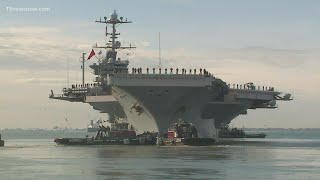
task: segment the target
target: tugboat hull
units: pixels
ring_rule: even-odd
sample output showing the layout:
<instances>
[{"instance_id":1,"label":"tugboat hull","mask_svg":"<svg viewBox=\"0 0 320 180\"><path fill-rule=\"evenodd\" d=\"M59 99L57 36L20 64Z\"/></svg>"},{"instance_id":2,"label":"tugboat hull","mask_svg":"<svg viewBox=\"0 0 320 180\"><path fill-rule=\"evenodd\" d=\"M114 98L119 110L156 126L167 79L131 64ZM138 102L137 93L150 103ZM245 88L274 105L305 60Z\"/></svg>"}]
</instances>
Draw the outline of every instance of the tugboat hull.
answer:
<instances>
[{"instance_id":1,"label":"tugboat hull","mask_svg":"<svg viewBox=\"0 0 320 180\"><path fill-rule=\"evenodd\" d=\"M150 136L135 136L137 137L119 138L105 138L101 139L87 138L57 138L53 141L57 144L60 145L154 145L156 144L156 140L154 137Z\"/></svg>"},{"instance_id":2,"label":"tugboat hull","mask_svg":"<svg viewBox=\"0 0 320 180\"><path fill-rule=\"evenodd\" d=\"M57 144L60 145L122 145L124 144L122 139L114 139L98 140L87 138L57 138L53 141Z\"/></svg>"}]
</instances>

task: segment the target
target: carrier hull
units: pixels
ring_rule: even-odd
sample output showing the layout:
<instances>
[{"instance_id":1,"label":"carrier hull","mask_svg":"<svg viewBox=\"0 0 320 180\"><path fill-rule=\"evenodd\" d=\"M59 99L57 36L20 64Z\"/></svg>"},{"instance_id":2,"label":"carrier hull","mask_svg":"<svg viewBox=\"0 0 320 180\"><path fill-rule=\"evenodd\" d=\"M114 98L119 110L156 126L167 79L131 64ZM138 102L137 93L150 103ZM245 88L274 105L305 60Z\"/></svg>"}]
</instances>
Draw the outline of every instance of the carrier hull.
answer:
<instances>
[{"instance_id":1,"label":"carrier hull","mask_svg":"<svg viewBox=\"0 0 320 180\"><path fill-rule=\"evenodd\" d=\"M130 42L130 46L122 46L119 40L120 33L116 29L118 25L132 23L123 17L119 17L115 10L109 17L94 22L106 24L107 27L111 27L111 31L106 28L106 36L110 37L109 42L102 46L95 45L93 48L101 48L107 50L104 58L99 59L98 63L94 63L88 66L93 70L95 76L95 83L86 84L84 80L84 71L85 53L83 53L82 60L82 70L83 76L81 85L72 85L71 88L63 88L63 95L54 95L52 90L49 98L56 99L65 100L73 102L77 101L89 103L95 110L99 110L102 113L107 113L113 117L127 118L136 128L136 132L152 131L157 132L161 135L165 133L172 123L179 118L194 124L198 131L199 138L207 138L218 139L218 129L222 126L229 123L240 114L246 114L248 109L266 108L271 109L276 109L275 100L292 100L290 94L280 97L280 92L276 92L273 87L257 87L251 82L243 84L228 84L221 79L217 78L205 69L192 67L184 67L180 69L176 67L150 67L145 69L132 67L129 70L129 61L121 58L117 56L119 50L130 50L135 48ZM96 54L93 49L87 59L89 59Z\"/></svg>"}]
</instances>

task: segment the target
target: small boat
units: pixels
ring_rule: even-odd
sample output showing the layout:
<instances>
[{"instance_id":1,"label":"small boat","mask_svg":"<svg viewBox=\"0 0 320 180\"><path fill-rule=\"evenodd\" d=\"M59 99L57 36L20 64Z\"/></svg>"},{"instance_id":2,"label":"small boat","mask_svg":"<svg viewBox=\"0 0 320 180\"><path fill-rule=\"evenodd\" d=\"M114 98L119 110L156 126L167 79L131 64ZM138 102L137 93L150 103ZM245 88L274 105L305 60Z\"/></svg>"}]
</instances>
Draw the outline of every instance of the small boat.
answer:
<instances>
[{"instance_id":1,"label":"small boat","mask_svg":"<svg viewBox=\"0 0 320 180\"><path fill-rule=\"evenodd\" d=\"M53 141L59 145L143 145L156 144L156 139L157 133L147 132L144 133L136 136L136 132L134 130L132 124L129 129L129 123L125 122L113 122L115 123L111 123L111 127L107 126L106 128L103 124L100 125L95 137L90 137L86 136L85 138L57 138Z\"/></svg>"},{"instance_id":2,"label":"small boat","mask_svg":"<svg viewBox=\"0 0 320 180\"><path fill-rule=\"evenodd\" d=\"M222 127L219 132L219 138L265 138L266 136L266 134L264 133L249 133L251 134L245 133L246 132L242 129L234 128L230 128L228 127L230 126L226 125Z\"/></svg>"},{"instance_id":3,"label":"small boat","mask_svg":"<svg viewBox=\"0 0 320 180\"><path fill-rule=\"evenodd\" d=\"M246 134L244 138L265 138L266 136L266 134L264 133L257 133L255 134Z\"/></svg>"}]
</instances>

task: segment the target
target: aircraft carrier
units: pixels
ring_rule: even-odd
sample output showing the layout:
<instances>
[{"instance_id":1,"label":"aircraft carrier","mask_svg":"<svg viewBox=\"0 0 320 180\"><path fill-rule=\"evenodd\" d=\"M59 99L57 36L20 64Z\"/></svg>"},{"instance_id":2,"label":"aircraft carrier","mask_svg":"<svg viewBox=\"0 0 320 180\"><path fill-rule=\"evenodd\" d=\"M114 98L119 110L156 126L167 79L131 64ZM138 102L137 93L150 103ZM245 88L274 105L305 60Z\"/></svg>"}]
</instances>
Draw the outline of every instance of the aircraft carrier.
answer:
<instances>
[{"instance_id":1,"label":"aircraft carrier","mask_svg":"<svg viewBox=\"0 0 320 180\"><path fill-rule=\"evenodd\" d=\"M110 41L103 46L93 45L94 49L106 49L106 56L90 66L96 76L95 82L85 83L83 74L83 79L82 84L64 88L62 94L54 94L52 90L49 98L76 102L82 102L90 104L95 110L99 110L102 113L108 113L112 117L126 118L136 129L138 134L147 131L153 131L157 132L161 135L166 133L171 124L175 123L179 118L194 124L198 132L198 137L218 139L218 129L232 120L241 114L247 114L247 109L256 109L263 108L272 109L277 108L276 100L291 100L291 94L286 94L281 97L281 92L275 91L273 87L256 86L252 83L241 84L228 84L222 80L216 77L205 69L192 69L172 67L162 68L128 68L129 61L121 58L116 55L119 50L129 50L135 48L133 45L123 46L117 39L120 35L116 29L118 25L130 23L132 22L118 16L115 10L109 17L105 17L94 22L106 24L106 36L110 37ZM83 53L83 73L84 67L85 56Z\"/></svg>"}]
</instances>

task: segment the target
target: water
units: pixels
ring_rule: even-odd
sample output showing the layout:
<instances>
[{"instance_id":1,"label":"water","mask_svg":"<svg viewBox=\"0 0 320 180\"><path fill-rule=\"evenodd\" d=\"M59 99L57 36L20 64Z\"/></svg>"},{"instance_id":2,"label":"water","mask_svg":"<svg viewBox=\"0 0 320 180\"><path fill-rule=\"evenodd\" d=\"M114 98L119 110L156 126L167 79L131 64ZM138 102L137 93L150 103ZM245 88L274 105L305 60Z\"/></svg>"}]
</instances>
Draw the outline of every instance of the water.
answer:
<instances>
[{"instance_id":1,"label":"water","mask_svg":"<svg viewBox=\"0 0 320 180\"><path fill-rule=\"evenodd\" d=\"M53 143L53 137L62 136L71 136L75 137L82 136L84 132L45 131L36 130L32 131L18 132L1 131L6 146L0 148L0 180L11 179L238 179L320 179L320 130L268 130L264 132L268 134L267 139L243 139L225 140L213 146L204 147L172 146L161 147L153 146L58 146Z\"/></svg>"}]
</instances>

